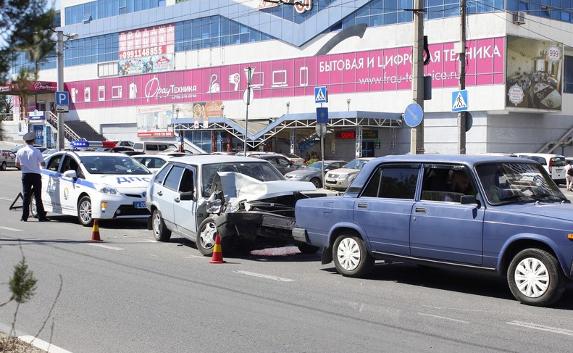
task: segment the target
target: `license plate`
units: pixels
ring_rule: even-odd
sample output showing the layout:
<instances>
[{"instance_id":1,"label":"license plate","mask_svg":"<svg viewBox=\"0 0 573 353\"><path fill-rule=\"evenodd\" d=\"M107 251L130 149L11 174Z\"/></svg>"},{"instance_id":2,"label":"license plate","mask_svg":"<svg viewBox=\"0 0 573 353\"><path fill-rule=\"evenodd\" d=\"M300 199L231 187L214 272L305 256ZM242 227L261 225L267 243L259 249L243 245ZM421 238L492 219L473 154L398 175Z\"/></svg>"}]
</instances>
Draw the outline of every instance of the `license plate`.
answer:
<instances>
[{"instance_id":1,"label":"license plate","mask_svg":"<svg viewBox=\"0 0 573 353\"><path fill-rule=\"evenodd\" d=\"M137 209L141 209L146 208L146 204L145 201L137 201L133 202L133 207Z\"/></svg>"}]
</instances>

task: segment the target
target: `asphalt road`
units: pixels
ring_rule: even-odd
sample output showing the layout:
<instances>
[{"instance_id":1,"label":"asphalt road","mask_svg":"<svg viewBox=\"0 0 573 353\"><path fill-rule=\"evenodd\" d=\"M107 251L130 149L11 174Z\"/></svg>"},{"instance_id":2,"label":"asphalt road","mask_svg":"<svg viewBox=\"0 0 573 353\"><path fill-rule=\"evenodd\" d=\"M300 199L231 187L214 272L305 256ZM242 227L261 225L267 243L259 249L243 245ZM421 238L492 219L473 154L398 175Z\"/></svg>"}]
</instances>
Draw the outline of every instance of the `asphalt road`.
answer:
<instances>
[{"instance_id":1,"label":"asphalt road","mask_svg":"<svg viewBox=\"0 0 573 353\"><path fill-rule=\"evenodd\" d=\"M569 288L563 299L556 308L539 308L522 305L513 299L504 281L489 275L421 268L403 264L379 264L372 275L365 279L345 278L335 273L333 265L321 265L318 255L295 255L277 256L253 255L240 258L226 258L227 264L213 265L186 240L176 237L167 243L154 242L151 234L141 222L104 223L100 230L104 243L96 244L88 242L91 230L76 223L73 217L54 217L50 223L19 222L20 212L7 209L20 187L18 171L0 172L0 304L8 297L7 281L22 252L38 280L37 296L20 308L17 327L21 332L34 335L40 328L57 294L61 277L63 281L61 294L40 338L72 352L322 352L571 352L573 344L573 288ZM12 322L15 304L0 307L0 323L6 325ZM288 252L292 247L276 251Z\"/></svg>"}]
</instances>

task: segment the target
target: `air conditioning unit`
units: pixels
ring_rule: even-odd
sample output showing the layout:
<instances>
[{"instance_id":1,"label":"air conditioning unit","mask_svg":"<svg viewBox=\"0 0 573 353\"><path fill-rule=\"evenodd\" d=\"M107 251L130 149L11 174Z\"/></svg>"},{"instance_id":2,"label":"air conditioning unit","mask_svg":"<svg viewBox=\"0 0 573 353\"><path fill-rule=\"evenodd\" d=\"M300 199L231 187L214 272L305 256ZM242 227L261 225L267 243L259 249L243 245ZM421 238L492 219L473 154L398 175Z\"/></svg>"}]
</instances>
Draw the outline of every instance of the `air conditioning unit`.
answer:
<instances>
[{"instance_id":1,"label":"air conditioning unit","mask_svg":"<svg viewBox=\"0 0 573 353\"><path fill-rule=\"evenodd\" d=\"M512 14L512 22L517 25L521 25L525 24L525 12L521 11L517 11Z\"/></svg>"}]
</instances>

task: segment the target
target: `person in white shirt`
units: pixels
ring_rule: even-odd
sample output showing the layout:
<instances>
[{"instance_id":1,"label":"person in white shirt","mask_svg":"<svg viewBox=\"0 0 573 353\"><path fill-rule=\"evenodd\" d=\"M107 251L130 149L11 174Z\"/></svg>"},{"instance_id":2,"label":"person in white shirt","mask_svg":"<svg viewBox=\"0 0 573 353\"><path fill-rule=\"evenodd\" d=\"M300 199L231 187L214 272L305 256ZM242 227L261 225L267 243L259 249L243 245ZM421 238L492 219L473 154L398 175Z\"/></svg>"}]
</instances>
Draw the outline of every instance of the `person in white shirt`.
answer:
<instances>
[{"instance_id":1,"label":"person in white shirt","mask_svg":"<svg viewBox=\"0 0 573 353\"><path fill-rule=\"evenodd\" d=\"M41 195L42 182L41 181L41 168L46 167L41 152L33 146L35 138L34 132L29 132L22 137L27 144L16 152L16 166L22 171L23 201L23 211L21 221L27 222L29 214L29 210L32 194L34 195L38 219L41 222L48 221L43 206Z\"/></svg>"},{"instance_id":2,"label":"person in white shirt","mask_svg":"<svg viewBox=\"0 0 573 353\"><path fill-rule=\"evenodd\" d=\"M573 191L573 166L571 161L568 161L565 167L566 177L566 187L567 191Z\"/></svg>"}]
</instances>

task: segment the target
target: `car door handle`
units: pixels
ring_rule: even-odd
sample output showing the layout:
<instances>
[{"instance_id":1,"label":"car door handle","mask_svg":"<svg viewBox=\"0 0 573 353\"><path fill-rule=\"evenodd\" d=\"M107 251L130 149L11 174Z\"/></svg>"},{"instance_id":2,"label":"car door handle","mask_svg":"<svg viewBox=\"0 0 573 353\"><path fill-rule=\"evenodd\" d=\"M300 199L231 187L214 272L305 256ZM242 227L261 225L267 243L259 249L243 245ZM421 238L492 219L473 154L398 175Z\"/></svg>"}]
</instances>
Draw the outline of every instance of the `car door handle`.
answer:
<instances>
[{"instance_id":1,"label":"car door handle","mask_svg":"<svg viewBox=\"0 0 573 353\"><path fill-rule=\"evenodd\" d=\"M366 208L364 209L368 208L368 204L366 203L365 203L361 202L363 203L358 203L357 207L360 208Z\"/></svg>"},{"instance_id":2,"label":"car door handle","mask_svg":"<svg viewBox=\"0 0 573 353\"><path fill-rule=\"evenodd\" d=\"M415 210L416 213L426 213L426 209L422 207L416 207Z\"/></svg>"},{"instance_id":3,"label":"car door handle","mask_svg":"<svg viewBox=\"0 0 573 353\"><path fill-rule=\"evenodd\" d=\"M178 197L177 197L173 200L177 203L181 202L180 201L180 198Z\"/></svg>"},{"instance_id":4,"label":"car door handle","mask_svg":"<svg viewBox=\"0 0 573 353\"><path fill-rule=\"evenodd\" d=\"M162 191L158 191L157 194L158 196L162 196L163 195Z\"/></svg>"}]
</instances>

